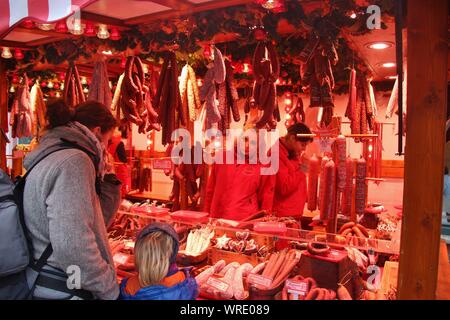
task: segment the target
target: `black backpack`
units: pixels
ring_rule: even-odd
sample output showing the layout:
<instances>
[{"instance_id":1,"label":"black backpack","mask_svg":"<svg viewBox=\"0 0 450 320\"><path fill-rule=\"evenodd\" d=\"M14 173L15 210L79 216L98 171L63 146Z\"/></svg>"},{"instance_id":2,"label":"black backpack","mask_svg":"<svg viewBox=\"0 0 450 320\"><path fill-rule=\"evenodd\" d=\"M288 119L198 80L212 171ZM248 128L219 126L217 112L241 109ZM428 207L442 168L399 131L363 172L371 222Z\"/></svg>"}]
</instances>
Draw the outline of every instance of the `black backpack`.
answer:
<instances>
[{"instance_id":1,"label":"black backpack","mask_svg":"<svg viewBox=\"0 0 450 320\"><path fill-rule=\"evenodd\" d=\"M83 151L94 161L94 154L73 141L61 139L61 143L45 152L33 165L26 173L23 177L19 177L14 184L9 177L4 171L0 169L0 258L0 291L0 300L10 300L31 299L37 278L53 251L51 242L46 248L39 259L35 262L32 255L33 250L31 240L25 224L24 215L23 197L26 180L28 176L34 167L49 155L61 150L70 149L77 149ZM98 180L95 186L98 194L100 190Z\"/></svg>"}]
</instances>

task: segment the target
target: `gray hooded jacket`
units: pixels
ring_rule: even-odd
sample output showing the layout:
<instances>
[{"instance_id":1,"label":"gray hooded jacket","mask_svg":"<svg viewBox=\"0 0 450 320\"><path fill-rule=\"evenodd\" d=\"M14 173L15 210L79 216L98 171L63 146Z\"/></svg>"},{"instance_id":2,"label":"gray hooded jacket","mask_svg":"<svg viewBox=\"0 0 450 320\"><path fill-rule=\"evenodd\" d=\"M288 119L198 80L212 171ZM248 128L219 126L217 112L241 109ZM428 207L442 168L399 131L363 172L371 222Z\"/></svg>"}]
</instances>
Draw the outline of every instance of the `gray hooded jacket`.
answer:
<instances>
[{"instance_id":1,"label":"gray hooded jacket","mask_svg":"<svg viewBox=\"0 0 450 320\"><path fill-rule=\"evenodd\" d=\"M100 159L96 141L86 135L77 126L69 125L55 128L47 132L42 138L38 147L26 156L24 164L25 169L30 168L44 152L50 150L61 143L61 138L73 141L97 155L95 159L96 165L85 152L75 149L68 149L55 152L37 164L27 179L24 194L24 204L25 222L31 235L34 259L38 259L48 244L52 244L53 252L48 261L48 265L66 271L69 266L79 266L81 273L81 289L88 290L100 299L117 299L119 292L116 275L108 241L106 227L112 221L120 203L120 183L111 182L106 179L102 182L100 195L97 194L95 184L97 167Z\"/></svg>"}]
</instances>

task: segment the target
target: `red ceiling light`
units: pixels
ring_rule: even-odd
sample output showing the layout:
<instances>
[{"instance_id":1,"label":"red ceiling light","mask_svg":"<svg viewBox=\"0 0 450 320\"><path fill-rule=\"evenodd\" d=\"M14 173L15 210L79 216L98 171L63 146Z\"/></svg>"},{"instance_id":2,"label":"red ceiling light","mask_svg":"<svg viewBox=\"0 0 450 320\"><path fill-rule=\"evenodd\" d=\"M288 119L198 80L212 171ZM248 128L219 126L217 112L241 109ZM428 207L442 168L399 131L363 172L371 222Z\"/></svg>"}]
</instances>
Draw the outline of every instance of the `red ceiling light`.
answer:
<instances>
[{"instance_id":1,"label":"red ceiling light","mask_svg":"<svg viewBox=\"0 0 450 320\"><path fill-rule=\"evenodd\" d=\"M123 68L123 70L126 66L127 58L125 57L123 57L121 61L121 68Z\"/></svg>"},{"instance_id":2,"label":"red ceiling light","mask_svg":"<svg viewBox=\"0 0 450 320\"><path fill-rule=\"evenodd\" d=\"M40 86L44 88L47 87L47 82L46 81L42 81L40 84Z\"/></svg>"},{"instance_id":3,"label":"red ceiling light","mask_svg":"<svg viewBox=\"0 0 450 320\"><path fill-rule=\"evenodd\" d=\"M87 22L84 34L85 36L92 37L96 36L96 32L94 24L91 22Z\"/></svg>"},{"instance_id":4,"label":"red ceiling light","mask_svg":"<svg viewBox=\"0 0 450 320\"><path fill-rule=\"evenodd\" d=\"M12 79L12 83L14 84L18 84L20 80L18 76L19 75L14 74L16 75L13 75Z\"/></svg>"},{"instance_id":5,"label":"red ceiling light","mask_svg":"<svg viewBox=\"0 0 450 320\"><path fill-rule=\"evenodd\" d=\"M29 19L26 20L22 23L23 27L30 29L34 28L34 24L35 25L33 21Z\"/></svg>"},{"instance_id":6,"label":"red ceiling light","mask_svg":"<svg viewBox=\"0 0 450 320\"><path fill-rule=\"evenodd\" d=\"M111 31L110 38L110 39L115 41L120 39L121 37L120 33L118 29L119 28L113 27Z\"/></svg>"},{"instance_id":7,"label":"red ceiling light","mask_svg":"<svg viewBox=\"0 0 450 320\"><path fill-rule=\"evenodd\" d=\"M65 20L64 19L57 22L55 27L55 31L61 33L67 33L68 31L67 25Z\"/></svg>"},{"instance_id":8,"label":"red ceiling light","mask_svg":"<svg viewBox=\"0 0 450 320\"><path fill-rule=\"evenodd\" d=\"M207 46L204 46L203 51L204 56L209 59L211 56L211 49L209 45L205 45Z\"/></svg>"},{"instance_id":9,"label":"red ceiling light","mask_svg":"<svg viewBox=\"0 0 450 320\"><path fill-rule=\"evenodd\" d=\"M14 54L15 59L20 60L24 58L24 55L21 49L15 49Z\"/></svg>"},{"instance_id":10,"label":"red ceiling light","mask_svg":"<svg viewBox=\"0 0 450 320\"><path fill-rule=\"evenodd\" d=\"M259 27L254 30L254 36L255 40L259 41L263 41L266 40L267 34L264 30L263 28Z\"/></svg>"}]
</instances>

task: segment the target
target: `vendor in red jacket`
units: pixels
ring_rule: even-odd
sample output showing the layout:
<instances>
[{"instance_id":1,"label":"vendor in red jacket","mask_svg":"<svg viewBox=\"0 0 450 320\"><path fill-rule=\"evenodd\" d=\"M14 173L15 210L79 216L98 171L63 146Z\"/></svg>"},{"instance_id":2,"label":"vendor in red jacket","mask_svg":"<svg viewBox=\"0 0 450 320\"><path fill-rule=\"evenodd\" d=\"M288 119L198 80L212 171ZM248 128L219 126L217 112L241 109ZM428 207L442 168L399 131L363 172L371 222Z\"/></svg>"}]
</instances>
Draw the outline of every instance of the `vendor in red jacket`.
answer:
<instances>
[{"instance_id":1,"label":"vendor in red jacket","mask_svg":"<svg viewBox=\"0 0 450 320\"><path fill-rule=\"evenodd\" d=\"M239 149L235 147L235 160L233 164L213 164L208 182L205 199L204 211L210 213L210 217L227 219L240 221L261 210L271 211L273 202L273 196L275 181L275 176L271 175L261 175L261 168L265 167L261 163L252 164L249 160L249 145L247 140L245 154L246 159L245 164L238 164L236 160Z\"/></svg>"},{"instance_id":2,"label":"vendor in red jacket","mask_svg":"<svg viewBox=\"0 0 450 320\"><path fill-rule=\"evenodd\" d=\"M306 168L306 162L303 154L307 146L313 139L310 137L298 137L297 134L311 134L310 130L304 123L297 123L288 128L287 134L279 139L278 143L279 147L279 168L276 177L276 181L273 206L272 210L274 215L282 217L288 216L298 218L302 216L307 197L307 179L305 174Z\"/></svg>"}]
</instances>

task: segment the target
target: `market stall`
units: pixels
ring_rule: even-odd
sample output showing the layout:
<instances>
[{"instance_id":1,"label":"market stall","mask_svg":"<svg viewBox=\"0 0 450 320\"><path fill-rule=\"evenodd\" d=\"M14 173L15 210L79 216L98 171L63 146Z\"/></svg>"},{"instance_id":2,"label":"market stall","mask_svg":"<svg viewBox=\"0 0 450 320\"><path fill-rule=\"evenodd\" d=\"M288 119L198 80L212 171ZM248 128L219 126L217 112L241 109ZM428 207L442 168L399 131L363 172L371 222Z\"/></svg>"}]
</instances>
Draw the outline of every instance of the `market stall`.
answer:
<instances>
[{"instance_id":1,"label":"market stall","mask_svg":"<svg viewBox=\"0 0 450 320\"><path fill-rule=\"evenodd\" d=\"M179 266L191 267L199 288L200 299L234 300L369 300L435 298L438 275L439 229L441 216L444 137L445 101L443 87L447 82L444 67L448 55L439 45L446 36L447 20L444 0L432 8L425 18L413 19L426 5L420 1L408 1L408 10L394 1L298 1L290 0L220 1L127 1L101 0L80 2L81 12L53 21L23 19L6 27L1 40L0 79L1 166L13 177L23 174L21 160L45 132L45 102L53 98L62 98L73 108L85 100L96 100L110 107L121 128L117 143L123 143L128 161L113 161L121 176L123 201L114 223L108 229L110 245L119 280L136 274L133 251L137 231L156 220L172 224L181 240L177 261ZM284 137L297 124L306 124L312 131L296 134L296 139L311 140L304 152L305 207L293 218L261 206L241 219L230 219L213 214L207 195L212 185L225 186L225 179L208 160L234 147L234 140L226 135L226 129L256 129L269 151L276 143L270 136L270 131ZM420 68L420 59L428 59L436 70L432 75ZM425 29L426 19L436 21L428 27L429 38L412 32ZM425 51L423 41L436 42L436 52ZM418 243L417 237L430 239L432 244ZM219 202L221 206L232 205L232 200ZM417 170L417 161L423 164L425 170ZM417 84L418 77L430 85ZM237 180L234 190L245 182Z\"/></svg>"}]
</instances>

